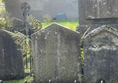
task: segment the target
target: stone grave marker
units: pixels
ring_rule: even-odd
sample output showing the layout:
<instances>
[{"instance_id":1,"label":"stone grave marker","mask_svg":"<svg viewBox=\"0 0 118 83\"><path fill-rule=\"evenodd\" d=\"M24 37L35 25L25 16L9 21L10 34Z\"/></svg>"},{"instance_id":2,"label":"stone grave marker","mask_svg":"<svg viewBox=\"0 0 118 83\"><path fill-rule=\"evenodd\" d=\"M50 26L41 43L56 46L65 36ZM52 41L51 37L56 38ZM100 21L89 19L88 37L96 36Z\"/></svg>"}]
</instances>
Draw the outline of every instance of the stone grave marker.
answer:
<instances>
[{"instance_id":1,"label":"stone grave marker","mask_svg":"<svg viewBox=\"0 0 118 83\"><path fill-rule=\"evenodd\" d=\"M80 65L81 61L80 54L80 34L77 32L73 31L55 23L53 23L45 28L33 34L32 35L31 40L32 38L32 49L33 55L34 67L34 71L36 83L48 83L49 80L53 81L51 82L54 83L73 83L75 79L77 82L81 80L81 69Z\"/></svg>"},{"instance_id":2,"label":"stone grave marker","mask_svg":"<svg viewBox=\"0 0 118 83\"><path fill-rule=\"evenodd\" d=\"M83 83L101 83L96 81L99 81L101 79L105 81L105 83L118 83L118 30L112 27L104 25L104 26L99 27L93 30L87 34L84 38L84 80L85 82Z\"/></svg>"},{"instance_id":3,"label":"stone grave marker","mask_svg":"<svg viewBox=\"0 0 118 83\"><path fill-rule=\"evenodd\" d=\"M14 18L13 25L13 29L17 31L19 31L23 30L24 26L23 28L23 21L17 18Z\"/></svg>"},{"instance_id":4,"label":"stone grave marker","mask_svg":"<svg viewBox=\"0 0 118 83\"><path fill-rule=\"evenodd\" d=\"M27 19L28 12L30 9L30 5L26 2L25 2L21 5L21 9L23 12L23 19L24 23L29 21Z\"/></svg>"},{"instance_id":5,"label":"stone grave marker","mask_svg":"<svg viewBox=\"0 0 118 83\"><path fill-rule=\"evenodd\" d=\"M19 50L17 50L18 48L19 47L15 44L13 39L10 34L14 34L10 32L5 30L0 29L0 79L3 80L19 79L24 77L24 70L23 61L22 52Z\"/></svg>"},{"instance_id":6,"label":"stone grave marker","mask_svg":"<svg viewBox=\"0 0 118 83\"><path fill-rule=\"evenodd\" d=\"M20 28L24 27L21 25L23 25L23 21L19 19L14 17L13 26L14 27L22 27Z\"/></svg>"},{"instance_id":7,"label":"stone grave marker","mask_svg":"<svg viewBox=\"0 0 118 83\"><path fill-rule=\"evenodd\" d=\"M88 27L92 27L91 28L88 32L89 32L94 29L102 25L108 25L117 29L118 29L117 26L118 28L118 7L117 3L118 5L118 0L79 0L79 9L78 7L79 11L79 26L77 27L81 34L82 34L86 31Z\"/></svg>"},{"instance_id":8,"label":"stone grave marker","mask_svg":"<svg viewBox=\"0 0 118 83\"><path fill-rule=\"evenodd\" d=\"M26 2L25 2L21 5L21 9L23 12L23 19L24 25L25 35L30 38L31 38L31 35L29 34L30 32L30 27L31 29L27 16L28 18L28 12L30 9L30 5Z\"/></svg>"},{"instance_id":9,"label":"stone grave marker","mask_svg":"<svg viewBox=\"0 0 118 83\"><path fill-rule=\"evenodd\" d=\"M93 0L86 0L86 19L92 19L107 18L118 18L118 4L117 6L118 2L117 0L95 0L97 1Z\"/></svg>"},{"instance_id":10,"label":"stone grave marker","mask_svg":"<svg viewBox=\"0 0 118 83\"><path fill-rule=\"evenodd\" d=\"M56 16L56 20L65 20L66 18L66 14L62 13L58 13Z\"/></svg>"}]
</instances>

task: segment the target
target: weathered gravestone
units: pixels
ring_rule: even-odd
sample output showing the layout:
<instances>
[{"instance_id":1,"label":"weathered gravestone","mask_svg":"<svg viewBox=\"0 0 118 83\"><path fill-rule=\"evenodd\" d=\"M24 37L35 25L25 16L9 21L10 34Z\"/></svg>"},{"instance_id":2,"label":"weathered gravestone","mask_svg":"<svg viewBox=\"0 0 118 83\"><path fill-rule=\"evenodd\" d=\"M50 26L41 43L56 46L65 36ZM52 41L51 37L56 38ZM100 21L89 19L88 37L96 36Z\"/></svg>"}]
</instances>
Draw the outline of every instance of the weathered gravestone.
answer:
<instances>
[{"instance_id":1,"label":"weathered gravestone","mask_svg":"<svg viewBox=\"0 0 118 83\"><path fill-rule=\"evenodd\" d=\"M114 28L107 26L102 26L100 27L95 29L88 33L84 38L84 77L85 83L99 83L101 82L96 82L101 79L105 80L106 83L118 83L118 30ZM112 82L113 81L115 82Z\"/></svg>"},{"instance_id":2,"label":"weathered gravestone","mask_svg":"<svg viewBox=\"0 0 118 83\"><path fill-rule=\"evenodd\" d=\"M30 9L30 5L26 2L25 2L21 5L21 9L23 12L23 19L24 23L28 22L27 15L28 17L28 12Z\"/></svg>"},{"instance_id":3,"label":"weathered gravestone","mask_svg":"<svg viewBox=\"0 0 118 83\"><path fill-rule=\"evenodd\" d=\"M13 26L14 28L19 27L17 28L22 28L23 27L22 24L23 26L23 21L19 19L14 17Z\"/></svg>"},{"instance_id":4,"label":"weathered gravestone","mask_svg":"<svg viewBox=\"0 0 118 83\"><path fill-rule=\"evenodd\" d=\"M28 16L28 12L30 9L30 5L26 2L25 2L21 5L21 9L23 12L23 19L24 25L25 33L27 37L31 38L31 35L29 35L30 29L31 28L27 18Z\"/></svg>"},{"instance_id":5,"label":"weathered gravestone","mask_svg":"<svg viewBox=\"0 0 118 83\"><path fill-rule=\"evenodd\" d=\"M80 81L81 77L80 71L81 73L80 66L81 61L80 56L80 35L79 33L66 28L55 23L53 23L47 27L33 34L31 38L32 38L32 47L33 55L34 67L34 71L36 83L48 83L49 80L52 80L52 83L73 83L74 81L75 80Z\"/></svg>"},{"instance_id":6,"label":"weathered gravestone","mask_svg":"<svg viewBox=\"0 0 118 83\"><path fill-rule=\"evenodd\" d=\"M24 69L23 62L22 53L20 50L16 50L18 49L18 46L15 44L13 39L10 34L14 34L5 30L0 29L0 79L5 80L17 79L25 77L24 76Z\"/></svg>"},{"instance_id":7,"label":"weathered gravestone","mask_svg":"<svg viewBox=\"0 0 118 83\"><path fill-rule=\"evenodd\" d=\"M118 28L118 7L117 3L118 5L118 0L79 0L79 26L77 27L81 34L82 34L86 31L88 27L92 27L91 28L88 32L102 25L108 25L118 29L117 26Z\"/></svg>"},{"instance_id":8,"label":"weathered gravestone","mask_svg":"<svg viewBox=\"0 0 118 83\"><path fill-rule=\"evenodd\" d=\"M13 23L13 30L18 31L19 31L23 30L24 26L23 28L23 21L17 18L14 18Z\"/></svg>"}]
</instances>

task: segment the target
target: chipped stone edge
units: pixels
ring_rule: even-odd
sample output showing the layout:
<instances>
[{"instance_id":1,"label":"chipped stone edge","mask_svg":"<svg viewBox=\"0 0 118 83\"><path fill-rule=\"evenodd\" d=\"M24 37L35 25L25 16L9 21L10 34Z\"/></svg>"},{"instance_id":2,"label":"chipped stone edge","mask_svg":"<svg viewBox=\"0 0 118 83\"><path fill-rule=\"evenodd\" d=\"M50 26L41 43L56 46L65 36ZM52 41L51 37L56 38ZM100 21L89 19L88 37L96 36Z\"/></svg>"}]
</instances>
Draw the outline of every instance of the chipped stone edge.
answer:
<instances>
[{"instance_id":1,"label":"chipped stone edge","mask_svg":"<svg viewBox=\"0 0 118 83\"><path fill-rule=\"evenodd\" d=\"M16 34L9 31L2 29L0 29L0 31L5 32L12 36Z\"/></svg>"},{"instance_id":2,"label":"chipped stone edge","mask_svg":"<svg viewBox=\"0 0 118 83\"><path fill-rule=\"evenodd\" d=\"M104 25L102 26L97 28L93 30L86 35L85 35L84 39L90 38L95 35L103 31L107 31L112 33L118 36L118 30L114 28L109 26Z\"/></svg>"}]
</instances>

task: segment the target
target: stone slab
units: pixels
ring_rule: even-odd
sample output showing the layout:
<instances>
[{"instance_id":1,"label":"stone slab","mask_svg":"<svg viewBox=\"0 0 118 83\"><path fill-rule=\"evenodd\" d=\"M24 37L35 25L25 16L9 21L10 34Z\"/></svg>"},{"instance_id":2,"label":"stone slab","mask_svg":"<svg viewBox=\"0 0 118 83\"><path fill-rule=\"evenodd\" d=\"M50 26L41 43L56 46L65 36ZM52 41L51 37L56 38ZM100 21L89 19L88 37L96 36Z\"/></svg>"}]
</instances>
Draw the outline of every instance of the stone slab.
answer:
<instances>
[{"instance_id":1,"label":"stone slab","mask_svg":"<svg viewBox=\"0 0 118 83\"><path fill-rule=\"evenodd\" d=\"M15 79L13 80L18 79L20 79L24 77L24 70L23 61L22 52L20 50L16 50L19 48L14 42L14 40L10 34L14 35L13 34L13 33L10 32L5 30L0 29L0 79L3 80L10 80Z\"/></svg>"},{"instance_id":2,"label":"stone slab","mask_svg":"<svg viewBox=\"0 0 118 83\"><path fill-rule=\"evenodd\" d=\"M94 19L109 18L118 18L118 4L117 6L118 2L117 0L86 0L86 19Z\"/></svg>"},{"instance_id":3,"label":"stone slab","mask_svg":"<svg viewBox=\"0 0 118 83\"><path fill-rule=\"evenodd\" d=\"M116 0L110 1L112 0L80 0L78 1L79 7L78 5L79 15L79 25L83 25L96 24L101 24L112 23L110 24L114 23L118 23L118 18L116 18L118 14L116 11L118 8L117 6L114 6L117 5L118 1ZM101 10L101 11L98 10L99 9L97 9L94 7L92 6L94 6L98 3L96 2L99 2L99 4L103 2L107 3L104 7L103 5L101 6L96 5L98 6L95 7L100 8L101 8ZM99 12L100 16L96 13L98 12L99 11ZM109 7L113 9L114 10L110 10ZM110 15L108 15L107 16L107 11L108 13L109 14L110 12ZM115 14L115 16L112 16L112 14ZM109 6L108 9L105 7ZM103 12L100 12L103 11L104 11L104 14L103 16ZM115 5L111 5L111 4L115 4ZM90 19L89 17L90 15ZM96 18L98 19L95 19Z\"/></svg>"},{"instance_id":4,"label":"stone slab","mask_svg":"<svg viewBox=\"0 0 118 83\"><path fill-rule=\"evenodd\" d=\"M112 27L104 26L100 26L102 27L99 27L95 29L94 29L87 34L84 38L84 80L85 82L83 83L95 83L100 80L102 79L103 80L107 83L112 83L112 81L114 81L113 83L118 83L118 65L117 67L118 59L118 55L117 57L118 51L118 30Z\"/></svg>"},{"instance_id":5,"label":"stone slab","mask_svg":"<svg viewBox=\"0 0 118 83\"><path fill-rule=\"evenodd\" d=\"M118 8L118 7L114 5L117 5L118 1L116 0L79 0L78 3L79 7L78 5L79 15L79 25L77 26L77 30L79 30L82 35L87 29L87 28L91 27L92 28L88 31L90 31L103 25L107 25L115 28L118 29L117 26L118 28L117 22L118 24L118 19L117 17L118 13L116 11ZM102 4L105 3L105 5ZM115 15L115 16L112 15L116 14ZM109 9L110 8L112 9Z\"/></svg>"},{"instance_id":6,"label":"stone slab","mask_svg":"<svg viewBox=\"0 0 118 83\"><path fill-rule=\"evenodd\" d=\"M23 21L19 19L14 17L13 26L14 27L21 27L23 25Z\"/></svg>"},{"instance_id":7,"label":"stone slab","mask_svg":"<svg viewBox=\"0 0 118 83\"><path fill-rule=\"evenodd\" d=\"M52 83L72 83L75 81L73 80L81 81L81 70L80 63L81 65L80 50L80 34L77 32L73 31L55 23L53 23L45 28L33 34L32 35L32 47L33 55L34 67L34 71L36 83L46 83L50 80L52 80Z\"/></svg>"}]
</instances>

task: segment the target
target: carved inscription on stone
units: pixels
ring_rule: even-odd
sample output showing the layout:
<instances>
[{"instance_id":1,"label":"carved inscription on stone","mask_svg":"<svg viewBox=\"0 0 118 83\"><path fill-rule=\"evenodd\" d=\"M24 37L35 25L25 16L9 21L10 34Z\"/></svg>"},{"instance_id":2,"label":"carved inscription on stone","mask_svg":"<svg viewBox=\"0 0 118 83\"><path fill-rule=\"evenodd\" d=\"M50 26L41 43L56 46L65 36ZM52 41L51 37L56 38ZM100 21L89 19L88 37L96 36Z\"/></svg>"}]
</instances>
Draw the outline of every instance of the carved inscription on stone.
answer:
<instances>
[{"instance_id":1,"label":"carved inscription on stone","mask_svg":"<svg viewBox=\"0 0 118 83\"><path fill-rule=\"evenodd\" d=\"M118 0L86 0L86 19L93 19L108 18L118 18Z\"/></svg>"}]
</instances>

